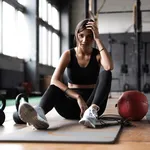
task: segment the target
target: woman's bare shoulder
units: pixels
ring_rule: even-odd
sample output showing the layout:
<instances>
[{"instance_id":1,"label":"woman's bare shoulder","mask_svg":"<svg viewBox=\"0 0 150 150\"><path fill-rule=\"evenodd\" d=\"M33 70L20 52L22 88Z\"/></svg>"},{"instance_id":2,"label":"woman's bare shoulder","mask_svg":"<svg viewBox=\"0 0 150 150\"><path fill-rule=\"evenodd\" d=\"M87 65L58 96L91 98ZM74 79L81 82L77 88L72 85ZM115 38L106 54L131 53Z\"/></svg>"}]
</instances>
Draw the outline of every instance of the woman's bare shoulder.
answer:
<instances>
[{"instance_id":1,"label":"woman's bare shoulder","mask_svg":"<svg viewBox=\"0 0 150 150\"><path fill-rule=\"evenodd\" d=\"M71 58L71 50L74 50L72 49L67 49L69 50L65 50L62 55L61 58L62 61L63 59L63 62L69 63Z\"/></svg>"},{"instance_id":2,"label":"woman's bare shoulder","mask_svg":"<svg viewBox=\"0 0 150 150\"><path fill-rule=\"evenodd\" d=\"M70 48L72 49L65 50L63 53L63 55L66 55L63 57L67 57L70 58L71 51L72 51L76 48Z\"/></svg>"}]
</instances>

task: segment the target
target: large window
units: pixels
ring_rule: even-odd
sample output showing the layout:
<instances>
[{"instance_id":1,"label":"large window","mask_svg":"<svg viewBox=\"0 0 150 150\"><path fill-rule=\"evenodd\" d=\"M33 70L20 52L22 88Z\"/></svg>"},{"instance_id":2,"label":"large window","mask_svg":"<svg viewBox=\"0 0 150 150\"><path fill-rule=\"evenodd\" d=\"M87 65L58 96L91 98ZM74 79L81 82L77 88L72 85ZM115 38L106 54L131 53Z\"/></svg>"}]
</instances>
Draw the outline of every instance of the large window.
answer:
<instances>
[{"instance_id":1,"label":"large window","mask_svg":"<svg viewBox=\"0 0 150 150\"><path fill-rule=\"evenodd\" d=\"M18 2L20 1L13 1L9 0L5 1L6 0L0 0L0 38L0 53L3 53L4 55L8 55L13 57L24 58L27 56L26 52L24 49L25 47L23 43L24 39L24 38L26 35L26 33L24 27L25 22L24 21L24 15L23 13L25 8L19 3Z\"/></svg>"},{"instance_id":2,"label":"large window","mask_svg":"<svg viewBox=\"0 0 150 150\"><path fill-rule=\"evenodd\" d=\"M31 46L29 26L28 19L29 19L25 13L26 0L0 0L0 53L14 57L20 58L23 59L32 59L31 56ZM58 9L47 0L38 0L39 4L39 15L37 20L38 24L39 36L38 35L39 53L39 63L42 64L51 66L56 67L57 64L60 56L60 15Z\"/></svg>"},{"instance_id":3,"label":"large window","mask_svg":"<svg viewBox=\"0 0 150 150\"><path fill-rule=\"evenodd\" d=\"M12 56L16 56L16 36L17 38L16 31L16 13L15 8L10 5L7 3L3 2L3 54Z\"/></svg>"},{"instance_id":4,"label":"large window","mask_svg":"<svg viewBox=\"0 0 150 150\"><path fill-rule=\"evenodd\" d=\"M51 66L56 67L57 64L60 56L60 19L59 12L56 7L55 7L52 5L46 0L39 0L39 20L38 18L39 26L39 61L42 65L43 64Z\"/></svg>"}]
</instances>

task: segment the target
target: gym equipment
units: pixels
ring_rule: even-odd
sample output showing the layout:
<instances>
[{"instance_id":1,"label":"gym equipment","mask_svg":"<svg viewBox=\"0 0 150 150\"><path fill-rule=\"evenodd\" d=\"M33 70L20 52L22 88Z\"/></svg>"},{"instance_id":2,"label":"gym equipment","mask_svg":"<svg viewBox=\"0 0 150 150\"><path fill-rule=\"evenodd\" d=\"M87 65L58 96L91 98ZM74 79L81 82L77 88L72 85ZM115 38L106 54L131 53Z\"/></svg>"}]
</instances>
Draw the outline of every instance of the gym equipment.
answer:
<instances>
[{"instance_id":1,"label":"gym equipment","mask_svg":"<svg viewBox=\"0 0 150 150\"><path fill-rule=\"evenodd\" d=\"M0 108L0 125L2 125L4 123L5 119L5 113L2 111L5 109L6 105L6 100L3 95L0 95L0 99L2 102L2 104Z\"/></svg>"},{"instance_id":2,"label":"gym equipment","mask_svg":"<svg viewBox=\"0 0 150 150\"><path fill-rule=\"evenodd\" d=\"M141 90L141 51L140 53L141 49L141 43L142 37L141 39L142 27L142 21L141 6L141 0L136 0L135 9L135 20L134 24L135 28L135 42L136 46L135 44L136 52L136 58L137 60L136 65L137 63L136 67L137 65L136 71L137 69L137 78L136 76L137 80L137 88L140 92Z\"/></svg>"},{"instance_id":3,"label":"gym equipment","mask_svg":"<svg viewBox=\"0 0 150 150\"><path fill-rule=\"evenodd\" d=\"M123 45L123 64L121 66L121 72L123 75L124 86L123 87L123 91L128 91L130 87L128 83L126 81L126 75L128 72L128 65L126 63L126 49L127 43L123 41L119 43L122 45Z\"/></svg>"},{"instance_id":4,"label":"gym equipment","mask_svg":"<svg viewBox=\"0 0 150 150\"><path fill-rule=\"evenodd\" d=\"M117 104L116 105L117 109L118 107L118 112L120 115L122 117L128 120L139 121L147 114L148 110L148 101L146 96L142 93L138 91L134 91L135 90L131 91L127 91L122 94L119 99Z\"/></svg>"},{"instance_id":5,"label":"gym equipment","mask_svg":"<svg viewBox=\"0 0 150 150\"><path fill-rule=\"evenodd\" d=\"M123 91L128 91L130 87L126 80L126 75L128 72L128 65L126 63L126 47L127 43L124 41L120 41L113 38L112 37L109 33L108 37L108 41L109 45L108 50L111 56L112 54L112 44L118 44L123 45L123 64L121 66L121 70L120 71L123 75L123 79L124 83L123 87Z\"/></svg>"},{"instance_id":6,"label":"gym equipment","mask_svg":"<svg viewBox=\"0 0 150 150\"><path fill-rule=\"evenodd\" d=\"M144 94L145 93L149 93L150 91L150 84L149 83L145 83L143 89Z\"/></svg>"},{"instance_id":7,"label":"gym equipment","mask_svg":"<svg viewBox=\"0 0 150 150\"><path fill-rule=\"evenodd\" d=\"M147 74L149 73L149 64L147 64L147 47L150 42L144 42L144 64L142 65L142 69L144 74L143 75L143 79L144 83L143 90L144 93L149 93L150 91L150 84L146 82L147 78Z\"/></svg>"},{"instance_id":8,"label":"gym equipment","mask_svg":"<svg viewBox=\"0 0 150 150\"><path fill-rule=\"evenodd\" d=\"M108 37L108 43L109 43L108 47L108 51L110 54L111 57L112 55L112 44L117 43L116 39L112 38L111 34L109 34Z\"/></svg>"},{"instance_id":9,"label":"gym equipment","mask_svg":"<svg viewBox=\"0 0 150 150\"><path fill-rule=\"evenodd\" d=\"M123 45L123 64L121 66L121 73L127 74L128 72L128 65L126 63L126 47L127 43L123 41L124 42L119 43Z\"/></svg>"},{"instance_id":10,"label":"gym equipment","mask_svg":"<svg viewBox=\"0 0 150 150\"><path fill-rule=\"evenodd\" d=\"M123 91L129 91L130 87L128 83L125 83L123 87ZM125 80L125 79L124 78L124 80Z\"/></svg>"},{"instance_id":11,"label":"gym equipment","mask_svg":"<svg viewBox=\"0 0 150 150\"><path fill-rule=\"evenodd\" d=\"M26 94L22 93L18 94L20 95L17 95L15 103L16 109L17 111L13 113L13 119L16 124L27 124L21 120L18 114L18 110L20 103L21 99L23 98L25 102L28 102L28 98Z\"/></svg>"}]
</instances>

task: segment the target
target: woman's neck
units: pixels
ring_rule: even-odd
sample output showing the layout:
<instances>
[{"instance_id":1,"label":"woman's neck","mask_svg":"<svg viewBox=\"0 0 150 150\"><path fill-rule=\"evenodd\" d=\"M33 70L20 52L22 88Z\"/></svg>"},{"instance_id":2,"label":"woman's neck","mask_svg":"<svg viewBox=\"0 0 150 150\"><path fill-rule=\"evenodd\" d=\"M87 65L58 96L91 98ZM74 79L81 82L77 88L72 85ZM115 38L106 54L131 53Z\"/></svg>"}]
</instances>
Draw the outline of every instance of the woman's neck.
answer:
<instances>
[{"instance_id":1,"label":"woman's neck","mask_svg":"<svg viewBox=\"0 0 150 150\"><path fill-rule=\"evenodd\" d=\"M79 46L76 47L76 52L79 54L88 55L92 53L92 47L88 48L84 48Z\"/></svg>"}]
</instances>

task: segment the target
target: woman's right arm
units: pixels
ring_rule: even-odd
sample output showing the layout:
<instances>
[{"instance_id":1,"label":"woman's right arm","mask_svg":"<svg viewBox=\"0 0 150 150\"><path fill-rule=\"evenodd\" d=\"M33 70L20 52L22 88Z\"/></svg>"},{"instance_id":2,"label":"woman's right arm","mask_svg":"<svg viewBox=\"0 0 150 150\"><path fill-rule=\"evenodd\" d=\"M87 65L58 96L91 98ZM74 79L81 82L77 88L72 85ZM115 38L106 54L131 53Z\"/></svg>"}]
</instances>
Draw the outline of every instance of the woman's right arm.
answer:
<instances>
[{"instance_id":1,"label":"woman's right arm","mask_svg":"<svg viewBox=\"0 0 150 150\"><path fill-rule=\"evenodd\" d=\"M52 84L58 87L63 91L70 97L76 99L81 111L81 114L80 115L82 116L84 112L87 108L87 105L81 96L82 95L80 95L74 91L70 89L67 88L69 87L62 82L62 77L65 69L68 65L69 63L71 58L70 57L70 50L68 50L64 52L61 57L57 67L56 68L52 76L51 80L51 84ZM67 89L69 90L66 90Z\"/></svg>"},{"instance_id":2,"label":"woman's right arm","mask_svg":"<svg viewBox=\"0 0 150 150\"><path fill-rule=\"evenodd\" d=\"M66 90L68 91L65 90L69 87L62 82L62 77L65 69L68 65L70 61L70 50L66 50L68 51L65 51L62 55L56 68L52 76L51 80L51 84L52 84L58 87L63 91L65 92L66 91L66 94L71 97L75 99L79 99L77 98L81 96L75 92L71 90Z\"/></svg>"}]
</instances>

